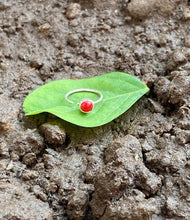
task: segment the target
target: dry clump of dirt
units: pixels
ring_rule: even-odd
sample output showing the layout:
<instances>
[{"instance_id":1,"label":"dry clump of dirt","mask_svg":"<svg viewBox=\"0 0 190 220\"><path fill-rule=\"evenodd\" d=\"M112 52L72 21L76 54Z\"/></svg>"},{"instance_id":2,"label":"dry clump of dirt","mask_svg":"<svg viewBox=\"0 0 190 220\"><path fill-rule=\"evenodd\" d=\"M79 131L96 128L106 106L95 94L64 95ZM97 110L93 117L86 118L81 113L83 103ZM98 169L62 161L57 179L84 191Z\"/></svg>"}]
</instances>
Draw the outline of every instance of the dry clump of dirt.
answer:
<instances>
[{"instance_id":1,"label":"dry clump of dirt","mask_svg":"<svg viewBox=\"0 0 190 220\"><path fill-rule=\"evenodd\" d=\"M94 215L98 219L135 219L135 218L139 219L148 218L152 216L152 214L156 212L158 208L157 200L153 198L148 199L144 198L147 196L154 195L158 191L161 186L161 178L148 170L146 166L144 165L142 151L140 143L136 138L130 135L127 135L121 139L115 140L109 144L105 152L105 160L106 164L99 169L95 178L95 190L91 204L92 211Z\"/></svg>"},{"instance_id":2,"label":"dry clump of dirt","mask_svg":"<svg viewBox=\"0 0 190 220\"><path fill-rule=\"evenodd\" d=\"M190 219L189 206L190 174L190 30L189 8L188 2L183 0L167 1L158 0L126 1L88 1L84 0L72 1L26 1L18 2L7 0L0 3L0 43L1 47L0 58L0 198L0 219L78 220L175 219ZM51 115L43 114L26 119L22 111L22 104L25 96L42 84L58 79L75 79L91 77L116 70L129 73L145 81L150 88L150 93L144 97L129 110L109 124L96 128L89 129L76 126L58 119Z\"/></svg>"},{"instance_id":3,"label":"dry clump of dirt","mask_svg":"<svg viewBox=\"0 0 190 220\"><path fill-rule=\"evenodd\" d=\"M30 193L28 191L27 187L23 184L21 189L19 183L16 184L18 185L12 185L14 184L4 182L0 182L0 196L3 203L1 206L0 218L3 220L10 219L15 219L15 215L17 219L45 219L52 220L52 212L49 208L49 204L45 204Z\"/></svg>"},{"instance_id":4,"label":"dry clump of dirt","mask_svg":"<svg viewBox=\"0 0 190 220\"><path fill-rule=\"evenodd\" d=\"M164 16L165 14L166 16L172 13L178 5L178 4L184 2L184 3L187 1L173 0L175 1L165 0L152 0L146 1L148 0L143 0L139 2L138 0L134 0L129 2L126 8L126 12L128 12L133 18L138 19L144 19L148 17L153 16L154 13L157 13Z\"/></svg>"}]
</instances>

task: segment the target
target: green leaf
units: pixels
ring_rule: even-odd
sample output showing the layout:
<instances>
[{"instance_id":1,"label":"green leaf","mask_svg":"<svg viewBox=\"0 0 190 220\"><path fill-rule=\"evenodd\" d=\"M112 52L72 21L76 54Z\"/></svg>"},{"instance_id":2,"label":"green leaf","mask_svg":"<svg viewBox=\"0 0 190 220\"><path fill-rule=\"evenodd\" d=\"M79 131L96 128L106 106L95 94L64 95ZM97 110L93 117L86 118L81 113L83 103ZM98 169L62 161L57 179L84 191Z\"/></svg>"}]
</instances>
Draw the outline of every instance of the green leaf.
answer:
<instances>
[{"instance_id":1,"label":"green leaf","mask_svg":"<svg viewBox=\"0 0 190 220\"><path fill-rule=\"evenodd\" d=\"M98 76L92 78L75 80L61 80L53 81L47 84L40 87L27 96L25 100L23 105L26 115L33 115L38 114L43 112L47 112L55 115L64 120L80 126L87 127L94 127L102 125L107 123L111 121L123 113L128 109L142 96L149 91L149 88L142 82L138 79L128 74L119 72L113 72L104 75ZM98 103L95 104L94 108L91 112L87 113L82 113L79 109L77 103L81 101L84 98L88 98L96 101L99 97L98 95L90 92L82 92L74 93L68 97L75 103L72 104L65 100L65 96L69 91L82 88L91 89L100 91L103 95L103 99Z\"/></svg>"}]
</instances>

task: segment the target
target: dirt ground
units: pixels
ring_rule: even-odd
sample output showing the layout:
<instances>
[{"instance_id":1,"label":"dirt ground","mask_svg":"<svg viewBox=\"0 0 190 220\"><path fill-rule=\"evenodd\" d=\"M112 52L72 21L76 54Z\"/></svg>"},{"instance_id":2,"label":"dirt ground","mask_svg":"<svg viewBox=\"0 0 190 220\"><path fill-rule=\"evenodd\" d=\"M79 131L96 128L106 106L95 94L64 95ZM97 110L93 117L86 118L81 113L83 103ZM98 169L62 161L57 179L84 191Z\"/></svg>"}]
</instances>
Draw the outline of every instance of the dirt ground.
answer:
<instances>
[{"instance_id":1,"label":"dirt ground","mask_svg":"<svg viewBox=\"0 0 190 220\"><path fill-rule=\"evenodd\" d=\"M0 0L0 7L0 220L139 220L190 220L190 4L188 0L82 0L78 1L64 0ZM75 79L91 77L114 71L122 71L138 77L146 82L150 89L150 93L142 98L128 111L110 123L96 128L84 128L73 125L45 113L28 118L23 115L22 104L24 99L31 91L48 82L58 79Z\"/></svg>"}]
</instances>

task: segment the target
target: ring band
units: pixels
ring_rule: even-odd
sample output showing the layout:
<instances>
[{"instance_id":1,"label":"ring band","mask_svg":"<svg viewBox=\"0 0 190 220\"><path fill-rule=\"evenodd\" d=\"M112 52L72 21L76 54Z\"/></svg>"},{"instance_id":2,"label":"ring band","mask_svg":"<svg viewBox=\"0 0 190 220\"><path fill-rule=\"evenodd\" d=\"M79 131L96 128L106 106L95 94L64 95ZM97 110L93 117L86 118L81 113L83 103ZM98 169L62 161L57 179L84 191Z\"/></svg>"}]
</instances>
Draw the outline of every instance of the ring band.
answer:
<instances>
[{"instance_id":1,"label":"ring band","mask_svg":"<svg viewBox=\"0 0 190 220\"><path fill-rule=\"evenodd\" d=\"M74 102L68 99L68 95L69 96L74 93L81 92L89 92L94 93L99 95L101 97L97 100L92 102L95 104L101 101L103 97L102 93L99 91L91 89L75 89L77 90L73 90L67 93L65 96L66 101L67 101L72 104L74 104Z\"/></svg>"},{"instance_id":2,"label":"ring band","mask_svg":"<svg viewBox=\"0 0 190 220\"><path fill-rule=\"evenodd\" d=\"M80 110L85 113L87 113L91 111L93 109L94 105L95 104L99 102L103 99L103 96L101 92L97 90L91 89L75 89L77 90L73 90L69 92L65 95L65 100L72 104L73 104L75 103L68 98L71 95L75 93L82 92L89 92L94 93L99 95L99 99L98 99L95 101L93 101L89 99L83 99L80 103L76 103L79 104Z\"/></svg>"}]
</instances>

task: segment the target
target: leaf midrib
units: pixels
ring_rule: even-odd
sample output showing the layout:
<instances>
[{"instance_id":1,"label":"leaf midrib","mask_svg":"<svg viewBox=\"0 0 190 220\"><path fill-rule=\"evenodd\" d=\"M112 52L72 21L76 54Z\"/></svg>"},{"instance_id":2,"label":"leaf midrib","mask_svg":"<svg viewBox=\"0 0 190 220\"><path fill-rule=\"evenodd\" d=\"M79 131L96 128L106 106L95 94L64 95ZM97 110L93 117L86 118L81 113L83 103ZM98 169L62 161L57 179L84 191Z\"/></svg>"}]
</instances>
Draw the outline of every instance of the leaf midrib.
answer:
<instances>
[{"instance_id":1,"label":"leaf midrib","mask_svg":"<svg viewBox=\"0 0 190 220\"><path fill-rule=\"evenodd\" d=\"M103 101L114 100L112 99L118 98L123 96L130 95L132 93L137 93L141 91L145 91L147 89L145 88L143 89L141 89L137 91L133 92L129 92L122 94L116 96L103 99Z\"/></svg>"},{"instance_id":2,"label":"leaf midrib","mask_svg":"<svg viewBox=\"0 0 190 220\"><path fill-rule=\"evenodd\" d=\"M138 92L146 90L146 88L142 89L141 89L135 92L130 92L118 95L113 97L105 98L103 100L104 102L118 98L120 98L124 96L129 95L133 93L138 93ZM27 115L30 114L35 114L37 112L47 112L54 108L60 107L64 107L61 105L59 105L54 107L43 109L41 109L37 111L29 113L27 113ZM70 112L69 110L68 112Z\"/></svg>"}]
</instances>

